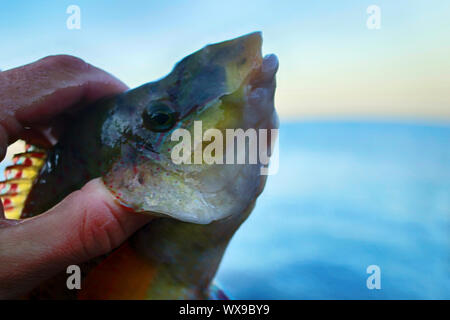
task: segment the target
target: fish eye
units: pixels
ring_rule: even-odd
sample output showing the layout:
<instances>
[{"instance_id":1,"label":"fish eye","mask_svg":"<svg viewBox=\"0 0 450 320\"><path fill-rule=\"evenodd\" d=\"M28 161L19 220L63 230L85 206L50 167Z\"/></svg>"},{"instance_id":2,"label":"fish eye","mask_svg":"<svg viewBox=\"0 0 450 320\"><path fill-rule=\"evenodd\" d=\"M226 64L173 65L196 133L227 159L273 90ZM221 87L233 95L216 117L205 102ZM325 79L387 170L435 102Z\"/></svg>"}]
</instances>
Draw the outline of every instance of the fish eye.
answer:
<instances>
[{"instance_id":1,"label":"fish eye","mask_svg":"<svg viewBox=\"0 0 450 320\"><path fill-rule=\"evenodd\" d=\"M158 132L162 132L170 130L173 127L177 120L178 113L174 111L165 103L161 102L158 102L147 105L144 110L142 115L143 119L143 123L146 128L152 131Z\"/></svg>"}]
</instances>

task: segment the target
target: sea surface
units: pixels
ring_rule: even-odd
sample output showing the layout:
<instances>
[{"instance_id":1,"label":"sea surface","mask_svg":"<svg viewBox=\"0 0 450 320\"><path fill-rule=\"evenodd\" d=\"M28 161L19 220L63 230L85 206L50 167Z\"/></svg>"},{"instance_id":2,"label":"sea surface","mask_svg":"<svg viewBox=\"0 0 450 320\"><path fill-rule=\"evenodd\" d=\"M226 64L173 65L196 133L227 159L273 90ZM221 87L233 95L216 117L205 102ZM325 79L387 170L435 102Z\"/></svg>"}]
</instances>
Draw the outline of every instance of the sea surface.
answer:
<instances>
[{"instance_id":1,"label":"sea surface","mask_svg":"<svg viewBox=\"0 0 450 320\"><path fill-rule=\"evenodd\" d=\"M450 299L450 126L367 122L300 122L280 124L279 172L269 178L264 192L259 199L255 210L234 237L225 255L216 280L232 298L241 299ZM368 277L367 268L372 265L379 266L380 289L368 289L366 282Z\"/></svg>"}]
</instances>

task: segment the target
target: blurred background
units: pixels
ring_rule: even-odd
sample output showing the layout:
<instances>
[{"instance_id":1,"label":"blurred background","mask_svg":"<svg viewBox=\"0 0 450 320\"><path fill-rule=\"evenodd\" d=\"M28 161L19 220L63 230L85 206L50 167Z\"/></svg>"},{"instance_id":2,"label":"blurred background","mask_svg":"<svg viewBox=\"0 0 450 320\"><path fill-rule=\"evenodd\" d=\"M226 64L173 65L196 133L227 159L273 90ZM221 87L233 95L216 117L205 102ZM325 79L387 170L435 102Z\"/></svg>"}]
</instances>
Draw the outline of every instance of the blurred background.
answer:
<instances>
[{"instance_id":1,"label":"blurred background","mask_svg":"<svg viewBox=\"0 0 450 320\"><path fill-rule=\"evenodd\" d=\"M279 172L271 176L254 212L232 240L217 276L217 281L233 298L246 299L450 299L450 23L450 2L444 0L304 1L137 1L75 1L17 1L0 3L0 69L4 70L22 65L52 54L72 54L110 72L132 87L166 76L177 61L207 44L225 40L257 30L264 32L263 53L276 53L280 60L276 106L280 116ZM381 271L381 289L369 290L366 285L369 265L378 265ZM70 29L74 12L66 9L75 4L80 12L80 28ZM376 4L377 12L366 9Z\"/></svg>"}]
</instances>

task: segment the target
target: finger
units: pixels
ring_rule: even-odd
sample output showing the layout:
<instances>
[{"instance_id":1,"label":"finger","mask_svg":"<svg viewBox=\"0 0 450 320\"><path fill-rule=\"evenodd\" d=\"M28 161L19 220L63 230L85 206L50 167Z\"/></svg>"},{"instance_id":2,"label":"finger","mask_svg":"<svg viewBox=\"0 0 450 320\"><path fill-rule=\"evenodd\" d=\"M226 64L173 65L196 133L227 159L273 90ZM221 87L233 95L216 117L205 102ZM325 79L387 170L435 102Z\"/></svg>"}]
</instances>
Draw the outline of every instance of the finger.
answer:
<instances>
[{"instance_id":1,"label":"finger","mask_svg":"<svg viewBox=\"0 0 450 320\"><path fill-rule=\"evenodd\" d=\"M92 66L80 59L65 55L47 57L31 64L21 67L1 72L0 77L0 148L2 153L7 144L16 140L25 127L37 124L46 124L54 117L76 106L87 104L105 96L126 90L127 86L120 81L104 71Z\"/></svg>"},{"instance_id":2,"label":"finger","mask_svg":"<svg viewBox=\"0 0 450 320\"><path fill-rule=\"evenodd\" d=\"M0 275L10 272L8 278L15 282L17 289L12 289L16 295L21 287L28 288L33 287L72 264L78 264L111 251L119 245L139 228L150 221L151 217L140 214L130 212L116 204L110 193L99 178L88 183L82 189L71 194L59 204L45 213L4 229L0 234ZM18 279L26 279L20 283Z\"/></svg>"}]
</instances>

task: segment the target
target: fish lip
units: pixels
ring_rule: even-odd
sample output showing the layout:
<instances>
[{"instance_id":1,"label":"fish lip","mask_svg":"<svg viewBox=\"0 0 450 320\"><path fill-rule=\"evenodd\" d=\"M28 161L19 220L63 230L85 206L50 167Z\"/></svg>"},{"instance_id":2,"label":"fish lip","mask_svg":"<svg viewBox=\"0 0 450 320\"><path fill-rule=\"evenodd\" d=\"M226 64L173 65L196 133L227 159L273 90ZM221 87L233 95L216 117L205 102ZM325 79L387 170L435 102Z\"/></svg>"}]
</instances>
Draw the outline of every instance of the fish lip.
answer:
<instances>
[{"instance_id":1,"label":"fish lip","mask_svg":"<svg viewBox=\"0 0 450 320\"><path fill-rule=\"evenodd\" d=\"M274 100L276 88L276 74L279 66L278 59L275 54L268 54L262 59L260 65L249 75L247 84L245 90L246 103L244 105L243 121L242 124L244 128L265 129L271 129L278 128L278 117L276 113Z\"/></svg>"},{"instance_id":2,"label":"fish lip","mask_svg":"<svg viewBox=\"0 0 450 320\"><path fill-rule=\"evenodd\" d=\"M264 56L262 64L262 72L265 74L272 74L274 77L279 67L279 62L278 57L274 54L272 53L265 56Z\"/></svg>"},{"instance_id":3,"label":"fish lip","mask_svg":"<svg viewBox=\"0 0 450 320\"><path fill-rule=\"evenodd\" d=\"M250 78L249 83L254 87L259 87L272 84L273 80L274 80L279 67L279 62L277 56L274 54L267 54L262 60L254 70L251 74L249 78Z\"/></svg>"}]
</instances>

